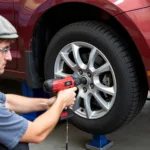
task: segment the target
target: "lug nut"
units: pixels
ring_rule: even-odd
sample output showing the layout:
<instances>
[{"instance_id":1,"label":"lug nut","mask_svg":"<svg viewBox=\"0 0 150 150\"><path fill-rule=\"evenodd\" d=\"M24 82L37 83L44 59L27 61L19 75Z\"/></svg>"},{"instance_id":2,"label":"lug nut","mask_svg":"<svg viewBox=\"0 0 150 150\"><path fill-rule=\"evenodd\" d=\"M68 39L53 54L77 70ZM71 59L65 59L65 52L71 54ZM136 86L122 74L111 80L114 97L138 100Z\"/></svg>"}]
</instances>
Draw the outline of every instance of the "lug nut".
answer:
<instances>
[{"instance_id":1,"label":"lug nut","mask_svg":"<svg viewBox=\"0 0 150 150\"><path fill-rule=\"evenodd\" d=\"M87 73L88 77L91 77L91 74L89 72Z\"/></svg>"},{"instance_id":2,"label":"lug nut","mask_svg":"<svg viewBox=\"0 0 150 150\"><path fill-rule=\"evenodd\" d=\"M94 84L91 83L90 86L93 90L94 87Z\"/></svg>"},{"instance_id":3,"label":"lug nut","mask_svg":"<svg viewBox=\"0 0 150 150\"><path fill-rule=\"evenodd\" d=\"M87 92L87 89L85 87L83 88L84 92Z\"/></svg>"},{"instance_id":4,"label":"lug nut","mask_svg":"<svg viewBox=\"0 0 150 150\"><path fill-rule=\"evenodd\" d=\"M79 72L82 76L83 72L81 69Z\"/></svg>"}]
</instances>

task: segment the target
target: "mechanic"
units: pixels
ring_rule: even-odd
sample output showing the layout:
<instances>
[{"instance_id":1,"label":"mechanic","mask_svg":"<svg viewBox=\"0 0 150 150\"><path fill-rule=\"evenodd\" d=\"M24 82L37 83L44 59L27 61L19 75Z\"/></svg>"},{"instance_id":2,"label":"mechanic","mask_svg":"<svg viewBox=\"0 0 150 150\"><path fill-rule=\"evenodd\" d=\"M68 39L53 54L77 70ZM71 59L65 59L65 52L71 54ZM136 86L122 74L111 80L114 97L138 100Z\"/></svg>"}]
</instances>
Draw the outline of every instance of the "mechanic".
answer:
<instances>
[{"instance_id":1,"label":"mechanic","mask_svg":"<svg viewBox=\"0 0 150 150\"><path fill-rule=\"evenodd\" d=\"M13 94L5 94L0 91L0 144L0 150L10 150L8 149L17 150L29 150L28 143L39 143L43 141L55 127L60 117L62 111L66 108L73 105L75 100L76 93L74 92L78 89L76 87L58 92L57 96L55 96L49 99L35 98L30 98ZM7 62L13 60L10 52L11 45L18 36L17 32L13 25L6 19L0 15L0 74L3 73ZM46 111L32 122L27 120L18 114L39 111L41 111L44 110Z\"/></svg>"}]
</instances>

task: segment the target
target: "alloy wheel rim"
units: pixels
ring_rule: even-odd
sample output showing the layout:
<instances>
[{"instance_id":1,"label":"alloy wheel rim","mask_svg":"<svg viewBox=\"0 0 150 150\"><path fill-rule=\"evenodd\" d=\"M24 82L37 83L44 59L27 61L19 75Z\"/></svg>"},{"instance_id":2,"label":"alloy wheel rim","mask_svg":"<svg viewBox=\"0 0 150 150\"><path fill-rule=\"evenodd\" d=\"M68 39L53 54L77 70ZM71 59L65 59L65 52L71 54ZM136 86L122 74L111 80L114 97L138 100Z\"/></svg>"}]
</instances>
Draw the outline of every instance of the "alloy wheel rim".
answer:
<instances>
[{"instance_id":1,"label":"alloy wheel rim","mask_svg":"<svg viewBox=\"0 0 150 150\"><path fill-rule=\"evenodd\" d=\"M109 61L106 57L99 49L92 45L88 43L78 41L80 42L73 42L68 44L61 49L56 59L54 67L54 74L56 78L64 77L67 76L76 75L80 77L84 77L87 81L88 82L84 85L79 85L78 88L76 100L74 105L72 108L75 113L80 116L84 118L91 119L97 119L104 116L105 115L110 111L115 101L117 90L116 78L112 67Z\"/></svg>"}]
</instances>

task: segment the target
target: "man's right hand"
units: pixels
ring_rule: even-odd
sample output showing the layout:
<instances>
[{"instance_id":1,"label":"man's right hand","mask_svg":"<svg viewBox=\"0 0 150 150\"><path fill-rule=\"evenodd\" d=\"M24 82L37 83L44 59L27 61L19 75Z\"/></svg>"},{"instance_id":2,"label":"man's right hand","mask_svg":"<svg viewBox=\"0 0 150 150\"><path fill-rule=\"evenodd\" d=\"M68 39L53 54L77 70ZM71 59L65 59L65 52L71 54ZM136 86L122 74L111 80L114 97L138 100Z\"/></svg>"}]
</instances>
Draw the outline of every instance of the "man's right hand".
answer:
<instances>
[{"instance_id":1,"label":"man's right hand","mask_svg":"<svg viewBox=\"0 0 150 150\"><path fill-rule=\"evenodd\" d=\"M78 89L76 87L72 87L74 88L71 88L64 90L58 92L57 96L57 100L55 101L59 102L57 101L61 102L64 108L71 106L74 104L75 100L76 93L74 92Z\"/></svg>"}]
</instances>

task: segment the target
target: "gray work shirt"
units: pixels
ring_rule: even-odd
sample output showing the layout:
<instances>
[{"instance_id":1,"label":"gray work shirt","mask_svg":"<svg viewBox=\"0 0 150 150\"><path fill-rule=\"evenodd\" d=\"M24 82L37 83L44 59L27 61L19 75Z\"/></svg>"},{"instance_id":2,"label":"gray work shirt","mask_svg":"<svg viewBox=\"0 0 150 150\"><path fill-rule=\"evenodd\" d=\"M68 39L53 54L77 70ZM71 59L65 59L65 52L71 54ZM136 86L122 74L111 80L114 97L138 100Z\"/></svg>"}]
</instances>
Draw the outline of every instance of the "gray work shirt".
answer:
<instances>
[{"instance_id":1,"label":"gray work shirt","mask_svg":"<svg viewBox=\"0 0 150 150\"><path fill-rule=\"evenodd\" d=\"M6 96L1 91L0 94L0 143L4 145L9 149L13 149L19 142L21 137L23 136L26 131L28 127L28 121L24 118L13 112L8 110L5 106L4 104L6 100Z\"/></svg>"}]
</instances>

